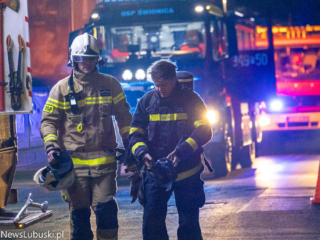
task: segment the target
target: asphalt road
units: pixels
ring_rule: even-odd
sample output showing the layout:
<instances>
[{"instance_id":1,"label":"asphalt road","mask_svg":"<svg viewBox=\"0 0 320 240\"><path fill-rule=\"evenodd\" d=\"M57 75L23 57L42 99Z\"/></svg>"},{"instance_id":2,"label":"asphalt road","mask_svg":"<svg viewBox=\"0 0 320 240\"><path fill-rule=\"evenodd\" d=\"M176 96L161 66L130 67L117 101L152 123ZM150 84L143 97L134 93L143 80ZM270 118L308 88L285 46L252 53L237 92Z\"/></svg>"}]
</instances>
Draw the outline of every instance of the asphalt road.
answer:
<instances>
[{"instance_id":1,"label":"asphalt road","mask_svg":"<svg viewBox=\"0 0 320 240\"><path fill-rule=\"evenodd\" d=\"M310 204L310 197L315 195L315 188L318 176L319 163L320 155L288 155L282 156L261 157L256 159L252 169L237 169L224 178L212 180L207 172L202 175L205 180L206 203L200 212L200 220L204 240L239 239L320 239L320 206ZM34 184L31 180L34 172L40 166L32 166L17 169L13 187L18 188L19 194L19 203L15 205L8 205L6 210L19 210L26 200L31 191L34 202L49 201L49 209L54 211L54 216L42 222L25 229L27 233L48 231L59 233L63 231L64 239L68 239L69 233L69 226L68 205L62 201L59 192L48 192ZM122 177L116 198L119 206L119 240L125 240L142 239L141 231L143 210L139 203L130 204L129 189L126 179ZM168 205L167 226L170 239L176 239L176 232L178 225L178 217L173 197L171 198ZM13 232L19 232L23 230L6 230ZM95 220L92 216L92 225L95 226Z\"/></svg>"}]
</instances>

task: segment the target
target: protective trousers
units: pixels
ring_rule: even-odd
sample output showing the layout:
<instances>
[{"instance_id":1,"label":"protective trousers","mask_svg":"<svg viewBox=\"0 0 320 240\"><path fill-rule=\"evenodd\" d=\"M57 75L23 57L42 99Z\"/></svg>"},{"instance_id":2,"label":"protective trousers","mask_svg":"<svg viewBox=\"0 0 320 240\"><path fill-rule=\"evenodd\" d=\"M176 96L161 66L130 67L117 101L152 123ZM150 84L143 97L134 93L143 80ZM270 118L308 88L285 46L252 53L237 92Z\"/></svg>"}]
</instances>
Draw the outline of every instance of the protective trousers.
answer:
<instances>
[{"instance_id":1,"label":"protective trousers","mask_svg":"<svg viewBox=\"0 0 320 240\"><path fill-rule=\"evenodd\" d=\"M114 198L117 189L116 182L116 173L111 173L98 177L80 177L76 176L74 184L65 192L63 192L63 199L69 203L69 207L71 231L70 235L72 240L93 240L93 233L91 229L90 219L91 213L90 207L92 208L96 216L96 221L97 227L96 234L98 240L116 240L118 235L118 207L115 199Z\"/></svg>"},{"instance_id":2,"label":"protective trousers","mask_svg":"<svg viewBox=\"0 0 320 240\"><path fill-rule=\"evenodd\" d=\"M205 196L203 188L203 182L198 174L191 179L187 179L178 184L174 182L172 189L168 191L163 187L158 186L152 174L148 173L145 179L145 193L146 201L144 205L143 226L143 240L168 240L169 238L167 232L165 220L167 213L167 204L173 191L175 195L176 206L178 211L179 221L179 225L177 233L178 237L178 240L202 240L201 231L199 221L199 208L203 206L205 201Z\"/></svg>"}]
</instances>

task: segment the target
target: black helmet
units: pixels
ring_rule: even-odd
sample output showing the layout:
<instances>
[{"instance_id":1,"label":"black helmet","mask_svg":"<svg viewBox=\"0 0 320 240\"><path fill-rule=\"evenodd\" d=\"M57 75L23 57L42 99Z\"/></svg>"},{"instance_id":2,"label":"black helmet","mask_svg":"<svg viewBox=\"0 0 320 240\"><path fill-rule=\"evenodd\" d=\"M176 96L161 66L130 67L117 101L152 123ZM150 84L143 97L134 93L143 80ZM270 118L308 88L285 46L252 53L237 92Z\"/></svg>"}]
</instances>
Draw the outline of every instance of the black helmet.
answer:
<instances>
[{"instance_id":1,"label":"black helmet","mask_svg":"<svg viewBox=\"0 0 320 240\"><path fill-rule=\"evenodd\" d=\"M177 71L176 75L180 84L181 88L181 89L186 90L193 91L194 89L194 77L190 72L184 71Z\"/></svg>"},{"instance_id":2,"label":"black helmet","mask_svg":"<svg viewBox=\"0 0 320 240\"><path fill-rule=\"evenodd\" d=\"M177 177L177 175L174 169L173 165L172 160L171 160L167 158L162 158L158 160L157 160L152 169L152 171L159 186L163 187L167 187L166 188L167 191L171 189L172 185L172 184Z\"/></svg>"}]
</instances>

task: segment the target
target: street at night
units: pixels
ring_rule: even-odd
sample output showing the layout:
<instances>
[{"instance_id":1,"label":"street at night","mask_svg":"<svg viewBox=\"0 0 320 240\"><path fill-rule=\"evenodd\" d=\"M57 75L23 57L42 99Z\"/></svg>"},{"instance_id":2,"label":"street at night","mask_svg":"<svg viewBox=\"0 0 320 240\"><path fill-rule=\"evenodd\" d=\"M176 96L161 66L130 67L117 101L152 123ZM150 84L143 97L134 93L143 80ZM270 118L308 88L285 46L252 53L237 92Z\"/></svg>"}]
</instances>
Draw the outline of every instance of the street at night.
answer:
<instances>
[{"instance_id":1,"label":"street at night","mask_svg":"<svg viewBox=\"0 0 320 240\"><path fill-rule=\"evenodd\" d=\"M226 177L210 181L210 175L205 171L202 176L205 180L206 203L200 211L200 221L204 240L237 239L320 239L319 218L320 206L310 203L310 197L315 196L315 188L317 180L320 155L295 155L273 156L264 156L256 159L252 169L237 169ZM62 200L59 192L49 192L33 183L32 178L34 172L40 165L21 168L17 171L13 186L18 188L19 194L19 205L8 205L7 210L17 210L22 207L31 191L34 202L49 201L49 209L54 211L53 217L43 221L24 230L7 230L12 232L31 231L39 232L52 231L57 233L63 231L65 237L70 233L68 207ZM119 207L119 240L142 239L142 216L143 210L138 201L131 205L128 182L125 177L120 177L120 185L116 197ZM168 203L167 227L170 239L177 239L176 234L178 218L173 196ZM94 227L95 219L91 216L91 222Z\"/></svg>"},{"instance_id":2,"label":"street at night","mask_svg":"<svg viewBox=\"0 0 320 240\"><path fill-rule=\"evenodd\" d=\"M131 240L218 240L230 239L320 240L320 25L320 0L258 0L45 0L0 0L0 113L0 239Z\"/></svg>"}]
</instances>

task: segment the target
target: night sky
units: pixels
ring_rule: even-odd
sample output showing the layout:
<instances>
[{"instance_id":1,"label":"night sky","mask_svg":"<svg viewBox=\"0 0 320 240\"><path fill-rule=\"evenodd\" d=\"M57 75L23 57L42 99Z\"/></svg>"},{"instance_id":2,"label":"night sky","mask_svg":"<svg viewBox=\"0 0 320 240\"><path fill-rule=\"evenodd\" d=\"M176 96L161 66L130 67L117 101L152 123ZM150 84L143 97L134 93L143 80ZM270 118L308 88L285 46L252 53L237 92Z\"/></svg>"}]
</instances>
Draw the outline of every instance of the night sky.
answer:
<instances>
[{"instance_id":1,"label":"night sky","mask_svg":"<svg viewBox=\"0 0 320 240\"><path fill-rule=\"evenodd\" d=\"M273 14L274 24L288 25L297 26L301 26L309 24L312 25L320 25L320 0L228 0L228 6L229 10L233 9L243 10L243 7L245 7L251 12L259 12L266 15L269 11Z\"/></svg>"}]
</instances>

